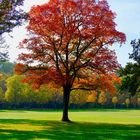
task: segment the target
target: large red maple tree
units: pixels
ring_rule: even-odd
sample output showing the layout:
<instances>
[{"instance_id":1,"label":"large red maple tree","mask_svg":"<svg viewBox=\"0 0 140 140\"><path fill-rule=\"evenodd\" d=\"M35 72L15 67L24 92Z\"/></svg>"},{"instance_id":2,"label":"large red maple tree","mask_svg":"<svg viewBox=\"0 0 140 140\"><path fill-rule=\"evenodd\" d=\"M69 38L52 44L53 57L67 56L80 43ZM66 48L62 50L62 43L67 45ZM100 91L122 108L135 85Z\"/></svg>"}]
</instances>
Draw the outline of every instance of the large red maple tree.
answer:
<instances>
[{"instance_id":1,"label":"large red maple tree","mask_svg":"<svg viewBox=\"0 0 140 140\"><path fill-rule=\"evenodd\" d=\"M109 8L108 4L106 0L50 0L49 2L40 6L33 6L29 13L29 24L27 28L29 32L28 37L21 42L20 47L29 51L27 53L20 54L19 58L20 62L16 66L16 72L19 74L25 73L26 78L23 80L31 84L32 84L33 88L39 88L43 84L47 84L52 85L63 88L63 100L64 104L63 111L62 121L69 121L68 114L68 108L69 102L70 92L77 89L90 90L100 89L109 90L109 89L113 90L113 84L117 79L114 74L119 65L117 62L115 52L109 49L109 46L116 42L121 44L125 42L125 35L122 33L116 30L116 25L114 21L115 15Z\"/></svg>"}]
</instances>

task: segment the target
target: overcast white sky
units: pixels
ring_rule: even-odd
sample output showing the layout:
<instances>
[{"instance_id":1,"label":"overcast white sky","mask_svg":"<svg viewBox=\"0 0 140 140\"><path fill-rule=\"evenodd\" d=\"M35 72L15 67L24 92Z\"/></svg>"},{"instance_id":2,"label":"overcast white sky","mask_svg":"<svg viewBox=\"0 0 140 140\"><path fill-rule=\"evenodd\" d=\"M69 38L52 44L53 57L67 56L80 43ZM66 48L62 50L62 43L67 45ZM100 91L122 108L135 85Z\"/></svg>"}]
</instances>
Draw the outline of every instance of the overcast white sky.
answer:
<instances>
[{"instance_id":1,"label":"overcast white sky","mask_svg":"<svg viewBox=\"0 0 140 140\"><path fill-rule=\"evenodd\" d=\"M116 21L118 30L125 33L127 38L127 40L125 44L120 47L118 46L120 45L114 45L113 47L116 51L119 63L121 63L123 67L127 62L131 61L127 58L129 57L128 52L129 54L132 50L130 43L131 40L137 38L135 39L140 38L140 0L108 0L109 5L111 10L117 13ZM21 41L26 37L26 33L25 26L21 26L23 27L16 27L10 35L14 36L11 38L10 36L6 36L6 39L8 43L10 46L9 50L10 60L12 61L16 61L17 55L20 52L17 47L20 41ZM31 6L33 5L37 5L42 4L48 2L48 0L25 0L24 6L24 10L29 11Z\"/></svg>"}]
</instances>

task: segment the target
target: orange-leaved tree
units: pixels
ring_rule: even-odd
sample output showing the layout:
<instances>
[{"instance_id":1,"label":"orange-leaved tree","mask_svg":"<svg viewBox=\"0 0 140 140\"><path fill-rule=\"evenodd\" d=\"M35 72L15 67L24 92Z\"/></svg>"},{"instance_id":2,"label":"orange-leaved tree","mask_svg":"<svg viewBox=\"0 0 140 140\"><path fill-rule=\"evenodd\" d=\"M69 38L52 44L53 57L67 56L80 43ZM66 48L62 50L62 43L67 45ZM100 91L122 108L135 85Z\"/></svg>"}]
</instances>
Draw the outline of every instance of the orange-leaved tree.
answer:
<instances>
[{"instance_id":1,"label":"orange-leaved tree","mask_svg":"<svg viewBox=\"0 0 140 140\"><path fill-rule=\"evenodd\" d=\"M33 88L39 88L43 84L48 84L52 86L59 87L63 87L63 100L64 104L63 111L62 121L69 121L68 114L68 108L70 92L77 89L90 90L94 90L100 87L106 89L112 89L111 84L118 78L114 78L114 73L118 66L115 53L107 47L117 42L121 44L121 43L125 42L125 35L122 33L116 30L116 25L114 21L115 15L109 8L108 4L106 0L50 0L49 2L40 6L33 6L28 14L29 14L29 24L27 28L29 32L29 36L21 42L20 47L29 51L26 53L22 53L19 57L20 62L17 64L15 69L18 74L25 73L26 77L24 81L32 84Z\"/></svg>"}]
</instances>

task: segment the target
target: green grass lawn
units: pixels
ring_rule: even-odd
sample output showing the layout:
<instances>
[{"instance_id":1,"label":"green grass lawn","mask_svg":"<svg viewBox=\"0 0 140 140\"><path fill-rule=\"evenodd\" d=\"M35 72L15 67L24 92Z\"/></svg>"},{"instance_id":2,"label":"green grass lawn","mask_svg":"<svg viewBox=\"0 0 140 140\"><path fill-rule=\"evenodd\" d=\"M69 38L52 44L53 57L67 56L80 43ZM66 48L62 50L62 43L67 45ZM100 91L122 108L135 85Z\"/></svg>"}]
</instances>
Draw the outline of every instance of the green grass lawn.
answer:
<instances>
[{"instance_id":1,"label":"green grass lawn","mask_svg":"<svg viewBox=\"0 0 140 140\"><path fill-rule=\"evenodd\" d=\"M65 123L60 121L61 119L62 112L60 111L25 111L21 110L15 111L5 110L1 110L0 113L0 139L3 140L7 139L12 140L140 140L140 111L138 110L104 110L82 111L70 111L69 115L71 120L74 122L72 123Z\"/></svg>"}]
</instances>

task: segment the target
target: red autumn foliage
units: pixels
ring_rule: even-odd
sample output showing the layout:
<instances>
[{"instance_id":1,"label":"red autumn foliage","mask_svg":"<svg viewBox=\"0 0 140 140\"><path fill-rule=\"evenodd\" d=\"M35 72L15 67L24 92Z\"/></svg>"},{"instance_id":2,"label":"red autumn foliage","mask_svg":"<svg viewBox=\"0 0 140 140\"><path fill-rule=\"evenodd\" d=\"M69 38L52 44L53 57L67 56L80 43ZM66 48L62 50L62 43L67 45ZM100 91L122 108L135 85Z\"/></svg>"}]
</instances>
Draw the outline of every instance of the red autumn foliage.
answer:
<instances>
[{"instance_id":1,"label":"red autumn foliage","mask_svg":"<svg viewBox=\"0 0 140 140\"><path fill-rule=\"evenodd\" d=\"M106 0L50 0L49 2L43 5L39 6L33 6L29 13L29 24L27 28L29 32L29 36L20 43L20 48L27 49L29 53L22 53L19 57L20 62L15 69L17 73L25 73L26 77L25 81L31 83L34 88L39 88L43 84L50 83L64 88L64 94L68 92L68 95L72 89L81 89L90 90L95 89L100 87L106 90L113 90L114 79L117 79L114 74L119 65L116 58L115 52L109 49L109 45L110 46L115 43L120 43L120 44L125 42L125 35L122 33L116 30L116 25L114 21L115 15L109 8L108 4Z\"/></svg>"}]
</instances>

